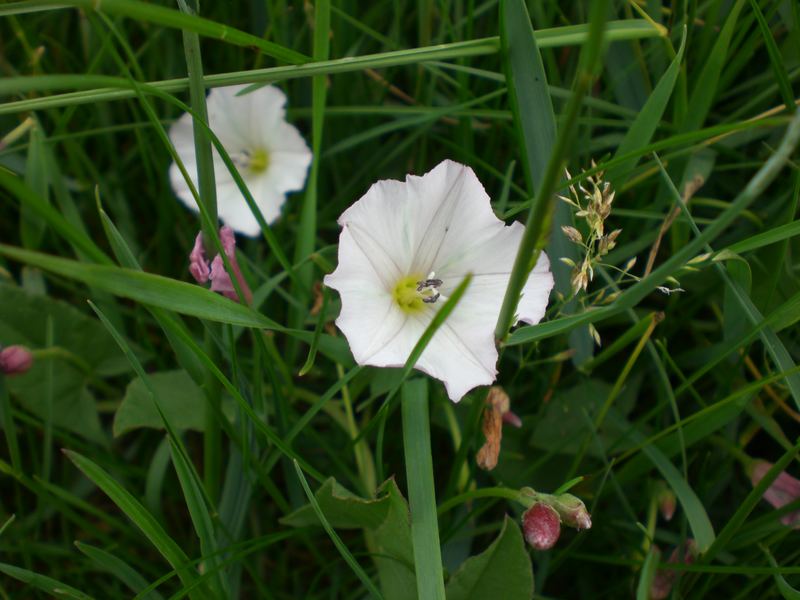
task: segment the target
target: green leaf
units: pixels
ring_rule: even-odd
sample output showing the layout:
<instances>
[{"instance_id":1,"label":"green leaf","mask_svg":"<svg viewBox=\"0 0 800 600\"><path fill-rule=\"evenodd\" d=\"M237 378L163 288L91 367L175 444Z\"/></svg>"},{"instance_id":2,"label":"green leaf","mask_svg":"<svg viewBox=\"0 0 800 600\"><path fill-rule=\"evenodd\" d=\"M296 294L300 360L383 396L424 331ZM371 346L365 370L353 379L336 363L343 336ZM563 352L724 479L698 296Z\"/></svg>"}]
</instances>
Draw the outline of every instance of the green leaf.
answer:
<instances>
[{"instance_id":1,"label":"green leaf","mask_svg":"<svg viewBox=\"0 0 800 600\"><path fill-rule=\"evenodd\" d=\"M641 377L627 383L623 396L616 399L611 410L615 418L604 422L599 431L594 431L591 424L603 406L605 399L611 394L612 386L605 382L597 379L585 379L573 387L558 392L553 399L549 402L536 422L531 439L532 444L538 448L552 452L567 454L575 454L580 448L582 439L589 435L595 435L606 449L624 436L631 425L623 418L631 409L640 384ZM588 453L593 456L601 456L603 450L592 443L588 448ZM629 440L616 448L621 449L630 445Z\"/></svg>"},{"instance_id":2,"label":"green leaf","mask_svg":"<svg viewBox=\"0 0 800 600\"><path fill-rule=\"evenodd\" d=\"M392 478L378 488L375 499L359 498L331 479L327 479L314 495L317 503L332 527L344 529L363 528L373 542L374 560L384 596L387 600L412 600L417 597L413 563L413 554L408 504ZM281 519L281 523L297 527L321 524L313 505L309 504Z\"/></svg>"},{"instance_id":3,"label":"green leaf","mask_svg":"<svg viewBox=\"0 0 800 600\"><path fill-rule=\"evenodd\" d=\"M346 562L371 594L378 599L383 600L383 597L377 589L372 581L349 551L326 518L308 484L298 462L295 460L294 465L298 478L313 508L326 532Z\"/></svg>"},{"instance_id":4,"label":"green leaf","mask_svg":"<svg viewBox=\"0 0 800 600\"><path fill-rule=\"evenodd\" d=\"M202 391L185 370L176 370L147 374L150 382L160 400L165 415L173 427L179 431L187 430L202 431L205 425L206 402ZM164 429L163 422L155 407L147 386L138 377L129 383L124 397L115 415L113 426L113 435L117 437L139 428Z\"/></svg>"},{"instance_id":5,"label":"green leaf","mask_svg":"<svg viewBox=\"0 0 800 600\"><path fill-rule=\"evenodd\" d=\"M529 193L532 194L542 180L556 139L556 122L545 70L525 3L520 0L504 0L500 3L501 31L501 41L506 54L506 63L509 99L517 126L515 130L518 137L522 164Z\"/></svg>"},{"instance_id":6,"label":"green leaf","mask_svg":"<svg viewBox=\"0 0 800 600\"><path fill-rule=\"evenodd\" d=\"M340 529L350 529L361 528L374 530L381 526L387 518L392 501L392 497L388 494L369 500L361 498L351 492L339 484L331 477L323 483L314 495L318 504L331 526ZM301 527L321 524L313 507L309 504L284 517L279 521L283 524L295 527Z\"/></svg>"},{"instance_id":7,"label":"green leaf","mask_svg":"<svg viewBox=\"0 0 800 600\"><path fill-rule=\"evenodd\" d=\"M97 377L122 374L130 369L111 337L99 323L66 303L49 298L10 284L0 283L0 342L5 345L22 344L38 352L32 367L27 373L8 379L8 388L25 408L41 418L48 418L47 402L48 368L53 368L52 387L53 410L51 415L53 425L79 434L93 441L105 443L106 437L102 430L92 394L87 386ZM46 325L49 319L53 324L55 346L48 349Z\"/></svg>"},{"instance_id":8,"label":"green leaf","mask_svg":"<svg viewBox=\"0 0 800 600\"><path fill-rule=\"evenodd\" d=\"M65 455L94 483L104 492L131 521L135 524L176 571L184 585L190 585L196 578L196 572L188 565L189 559L177 543L169 536L158 522L139 502L131 493L126 490L105 471L89 459L73 451L64 450Z\"/></svg>"},{"instance_id":9,"label":"green leaf","mask_svg":"<svg viewBox=\"0 0 800 600\"><path fill-rule=\"evenodd\" d=\"M0 563L0 571L7 575L52 595L58 598L71 598L79 600L92 600L92 597L72 587L52 578L28 570L4 563Z\"/></svg>"},{"instance_id":10,"label":"green leaf","mask_svg":"<svg viewBox=\"0 0 800 600\"><path fill-rule=\"evenodd\" d=\"M528 600L533 597L534 587L533 567L519 527L510 517L506 516L500 534L485 551L466 560L451 578L446 589L447 600L483 600L487 598L501 598L505 600Z\"/></svg>"}]
</instances>

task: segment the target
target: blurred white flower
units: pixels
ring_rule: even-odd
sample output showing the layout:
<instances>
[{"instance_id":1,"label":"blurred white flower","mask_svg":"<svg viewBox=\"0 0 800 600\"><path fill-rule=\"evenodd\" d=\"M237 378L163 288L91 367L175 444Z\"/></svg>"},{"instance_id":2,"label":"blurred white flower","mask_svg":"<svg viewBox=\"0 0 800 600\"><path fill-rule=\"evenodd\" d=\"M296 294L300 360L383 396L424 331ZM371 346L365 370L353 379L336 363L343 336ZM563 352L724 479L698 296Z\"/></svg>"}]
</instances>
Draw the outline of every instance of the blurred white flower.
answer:
<instances>
[{"instance_id":1,"label":"blurred white flower","mask_svg":"<svg viewBox=\"0 0 800 600\"><path fill-rule=\"evenodd\" d=\"M287 193L303 188L312 156L309 148L297 129L285 121L285 109L286 95L275 86L267 86L243 95L237 95L248 86L240 85L212 89L207 98L207 106L209 125L235 164L267 223L271 223L278 218ZM237 232L250 236L256 235L261 231L244 198L217 151L213 148L213 156L219 219ZM181 116L170 129L169 137L197 187L197 167L191 117L188 113ZM170 169L170 178L173 189L183 203L192 210L197 211L196 203L177 165L173 163Z\"/></svg>"},{"instance_id":2,"label":"blurred white flower","mask_svg":"<svg viewBox=\"0 0 800 600\"><path fill-rule=\"evenodd\" d=\"M422 177L408 175L405 182L388 180L376 182L363 197L340 216L339 265L325 280L326 285L339 291L343 306L336 323L346 336L357 363L389 368L403 365L437 310L469 272L474 277L457 307L433 337L415 366L420 370L444 382L451 400L457 401L472 388L493 382L496 376L497 351L495 345L494 330L524 226L516 222L508 227L493 214L489 198L471 168L446 160ZM517 310L518 319L534 325L543 317L553 282L547 256L542 253L527 281Z\"/></svg>"}]
</instances>

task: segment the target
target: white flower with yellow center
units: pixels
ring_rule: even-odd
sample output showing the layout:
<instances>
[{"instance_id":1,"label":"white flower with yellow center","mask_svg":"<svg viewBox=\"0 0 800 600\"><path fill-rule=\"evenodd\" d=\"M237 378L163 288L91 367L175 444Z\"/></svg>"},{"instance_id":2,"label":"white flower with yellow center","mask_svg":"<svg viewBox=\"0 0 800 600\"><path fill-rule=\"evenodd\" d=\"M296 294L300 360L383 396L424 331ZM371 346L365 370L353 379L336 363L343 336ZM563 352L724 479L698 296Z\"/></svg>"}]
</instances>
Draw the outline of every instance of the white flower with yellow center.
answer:
<instances>
[{"instance_id":1,"label":"white flower with yellow center","mask_svg":"<svg viewBox=\"0 0 800 600\"><path fill-rule=\"evenodd\" d=\"M266 86L246 94L238 95L247 85L213 88L206 99L209 125L234 163L267 223L271 223L278 218L287 193L303 189L312 156L309 148L297 129L285 121L286 95L275 86ZM250 236L258 235L260 227L218 152L214 148L213 155L218 214L223 223L240 233ZM170 139L197 187L197 167L191 117L188 113L181 116L170 129ZM173 189L183 203L192 210L198 211L195 199L177 165L173 163L170 169L170 178Z\"/></svg>"},{"instance_id":2,"label":"white flower with yellow center","mask_svg":"<svg viewBox=\"0 0 800 600\"><path fill-rule=\"evenodd\" d=\"M381 180L340 216L339 260L337 269L325 278L325 284L341 293L342 308L336 324L346 336L357 363L382 367L398 367L404 365L414 347L442 304L469 272L473 278L463 297L427 346L414 367L444 382L450 399L457 402L469 389L495 381L498 355L493 334L514 260L525 228L518 221L508 227L493 214L489 198L472 168L447 160L423 176L407 176L406 181ZM546 254L541 254L525 285L517 311L518 319L534 325L543 318L553 282Z\"/></svg>"}]
</instances>

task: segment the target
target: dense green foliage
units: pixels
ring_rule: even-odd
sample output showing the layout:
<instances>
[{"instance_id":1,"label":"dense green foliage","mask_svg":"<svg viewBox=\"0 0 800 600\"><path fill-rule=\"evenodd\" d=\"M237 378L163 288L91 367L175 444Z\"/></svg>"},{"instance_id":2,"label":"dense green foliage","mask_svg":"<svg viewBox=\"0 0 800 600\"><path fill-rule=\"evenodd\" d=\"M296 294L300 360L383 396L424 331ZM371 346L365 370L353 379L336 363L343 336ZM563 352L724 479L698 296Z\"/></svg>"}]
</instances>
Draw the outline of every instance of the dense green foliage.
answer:
<instances>
[{"instance_id":1,"label":"dense green foliage","mask_svg":"<svg viewBox=\"0 0 800 600\"><path fill-rule=\"evenodd\" d=\"M800 335L799 223L800 175L795 107L800 71L800 5L792 0L541 2L520 0L356 0L204 2L197 18L186 4L129 0L41 1L0 4L0 247L0 345L23 344L34 350L34 367L24 375L0 377L0 483L0 597L147 598L414 598L417 585L443 586L447 598L648 598L653 580L674 549L692 538L699 553L693 565L675 564L674 598L799 598L798 533L777 518L800 508L800 497L778 513L760 497L781 469L800 474ZM441 383L412 370L357 367L334 323L341 301L318 283L336 265L337 216L377 180L424 173L446 157L468 165L478 173L500 218L529 222L529 251L517 262L520 288L531 256L545 248L553 264L557 287L543 323L506 332L513 315L513 297L501 316L499 380L523 426L505 427L498 467L489 473L476 466L486 387L452 405ZM316 152L306 189L289 197L282 216L262 238L238 238L239 262L256 298L249 308L190 283L186 262L198 231L216 229L177 203L166 174L172 159L163 131L190 106L200 115L204 84L275 83L289 96L288 116ZM536 552L522 542L518 489L569 491L584 500L592 516L591 530L566 529L553 550ZM613 247L594 234L596 223L556 195L579 199L600 179L616 191L603 234L621 229ZM436 506L425 477L428 417L399 404L428 398ZM780 464L754 489L747 474L754 458ZM407 498L428 518L423 530L410 528ZM675 516L667 521L657 511L663 498L676 499ZM441 566L431 544L437 505ZM561 230L573 225L590 253Z\"/></svg>"}]
</instances>

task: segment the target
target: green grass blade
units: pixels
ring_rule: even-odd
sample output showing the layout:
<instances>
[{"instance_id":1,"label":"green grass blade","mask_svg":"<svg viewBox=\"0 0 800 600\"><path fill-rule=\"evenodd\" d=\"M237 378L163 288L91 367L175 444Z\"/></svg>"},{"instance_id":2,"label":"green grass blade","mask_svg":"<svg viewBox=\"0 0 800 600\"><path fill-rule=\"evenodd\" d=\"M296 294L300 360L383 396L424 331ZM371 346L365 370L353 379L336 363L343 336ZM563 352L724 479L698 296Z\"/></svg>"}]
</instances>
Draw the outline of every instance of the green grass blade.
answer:
<instances>
[{"instance_id":1,"label":"green grass blade","mask_svg":"<svg viewBox=\"0 0 800 600\"><path fill-rule=\"evenodd\" d=\"M685 245L648 276L624 291L613 304L534 326L523 327L514 332L507 341L505 345L514 345L553 336L581 325L600 321L633 307L709 243L715 239L747 208L762 194L788 161L792 151L800 140L800 111L796 111L778 148L724 211L698 236Z\"/></svg>"},{"instance_id":2,"label":"green grass blade","mask_svg":"<svg viewBox=\"0 0 800 600\"><path fill-rule=\"evenodd\" d=\"M295 459L294 466L298 478L308 499L312 506L323 527L341 555L372 596L377 599L382 600L383 596L369 577L355 559L341 539L330 524L322 511L317 500L307 482L298 462Z\"/></svg>"},{"instance_id":3,"label":"green grass blade","mask_svg":"<svg viewBox=\"0 0 800 600\"><path fill-rule=\"evenodd\" d=\"M144 577L124 561L116 556L100 548L76 540L75 546L98 566L116 577L134 592L138 593L148 587L148 584ZM142 596L143 600L161 600L162 596L157 591L150 591Z\"/></svg>"},{"instance_id":4,"label":"green grass blade","mask_svg":"<svg viewBox=\"0 0 800 600\"><path fill-rule=\"evenodd\" d=\"M656 547L651 546L640 572L636 592L636 600L650 600L651 596L650 592L652 583L657 571L661 555L660 551Z\"/></svg>"},{"instance_id":5,"label":"green grass blade","mask_svg":"<svg viewBox=\"0 0 800 600\"><path fill-rule=\"evenodd\" d=\"M155 518L126 490L104 470L89 459L76 452L64 449L64 453L75 465L79 469L108 496L127 517L135 524L176 571L182 582L186 585L191 584L198 574L192 568L187 566L189 559L180 547L165 531Z\"/></svg>"},{"instance_id":6,"label":"green grass blade","mask_svg":"<svg viewBox=\"0 0 800 600\"><path fill-rule=\"evenodd\" d=\"M319 75L312 78L312 161L300 214L295 251L295 263L300 263L313 253L317 237L317 208L319 173L327 91L327 81L325 76ZM313 48L314 61L325 61L329 58L330 8L330 0L319 0L315 2ZM301 302L300 306L292 311L289 324L294 328L302 329L307 315L307 309L314 272L314 264L308 263L298 270L297 275L298 280L293 290L294 294Z\"/></svg>"},{"instance_id":7,"label":"green grass blade","mask_svg":"<svg viewBox=\"0 0 800 600\"><path fill-rule=\"evenodd\" d=\"M582 50L573 92L565 109L560 132L548 152L546 168L542 170L541 180L528 182L531 187L534 183L536 191L526 221L526 228L521 240L499 315L495 333L496 340L505 340L510 329L523 287L538 254L542 239L546 235L545 226L552 221L559 226L554 195L563 176L564 162L569 145L572 140L583 98L590 86L602 59L602 50L608 2L604 0L592 3L591 20L588 38ZM518 56L515 49L520 42L519 38L532 39L530 22L522 0L503 0L501 4L502 38L509 57L509 87L513 94L526 94L512 103L512 109L518 113L517 122L524 122L525 114L520 112L520 103L530 95L532 106L526 106L527 113L542 100L540 82L528 80L525 88L515 89L515 80L531 70L543 72L529 62L535 58L520 52ZM531 150L526 149L527 156L523 165L532 178L540 167L538 158L531 163ZM530 33L524 34L519 24L520 19ZM533 142L524 138L523 143L528 146ZM537 87L528 89L529 84Z\"/></svg>"},{"instance_id":8,"label":"green grass blade","mask_svg":"<svg viewBox=\"0 0 800 600\"><path fill-rule=\"evenodd\" d=\"M374 69L452 59L496 54L500 47L500 38L492 37L427 47L406 49L289 66L284 66L208 75L203 78L207 87L257 83L271 83L291 79L358 71L370 68ZM85 90L43 98L34 98L0 104L0 114L13 114L26 111L131 98L137 94L125 79L121 78L81 75L77 76L65 75L50 76L42 75L29 77L7 77L0 80L0 95L59 89ZM566 27L567 32L562 34L561 28L537 31L535 35L541 49L584 43L587 38L588 25ZM607 28L608 40L640 39L664 35L662 31L643 21L611 22ZM174 92L186 89L190 83L186 77L147 83L164 91ZM97 86L113 86L124 89L116 89Z\"/></svg>"},{"instance_id":9,"label":"green grass blade","mask_svg":"<svg viewBox=\"0 0 800 600\"><path fill-rule=\"evenodd\" d=\"M268 56L290 63L304 63L309 58L298 52L229 26L154 4L130 0L103 0L99 3L94 0L36 0L39 7L48 5L56 7L70 6L90 11L98 10L110 15L123 16L137 21L148 22L165 27L184 30L239 46L256 48ZM17 3L4 6L4 10L15 10Z\"/></svg>"},{"instance_id":10,"label":"green grass blade","mask_svg":"<svg viewBox=\"0 0 800 600\"><path fill-rule=\"evenodd\" d=\"M71 598L77 600L93 600L92 597L70 586L49 577L36 573L32 571L4 563L0 563L0 571L7 575L45 592L53 596L61 598Z\"/></svg>"},{"instance_id":11,"label":"green grass blade","mask_svg":"<svg viewBox=\"0 0 800 600\"><path fill-rule=\"evenodd\" d=\"M211 223L203 223L206 237L206 249L211 250L212 229L216 230L217 220L217 208L214 163L212 156L211 144L205 133L208 123L208 116L206 104L206 91L203 78L203 69L199 38L198 34L184 29L182 32L189 84L190 100L192 111L193 134L196 162L196 173L199 195ZM177 0L181 10L186 15L194 17L194 13L185 0Z\"/></svg>"},{"instance_id":12,"label":"green grass blade","mask_svg":"<svg viewBox=\"0 0 800 600\"><path fill-rule=\"evenodd\" d=\"M614 154L614 158L618 158L648 145L662 118L670 99L679 74L686 44L687 31L684 26L679 49L676 55L623 138ZM637 158L631 158L606 171L606 178L617 189L621 188L630 175L637 162Z\"/></svg>"},{"instance_id":13,"label":"green grass blade","mask_svg":"<svg viewBox=\"0 0 800 600\"><path fill-rule=\"evenodd\" d=\"M750 5L755 17L766 47L772 69L782 97L788 111L793 112L796 108L794 95L786 68L786 65L763 13L756 0L749 0Z\"/></svg>"},{"instance_id":14,"label":"green grass blade","mask_svg":"<svg viewBox=\"0 0 800 600\"><path fill-rule=\"evenodd\" d=\"M431 449L428 396L428 381L420 378L408 381L403 385L401 402L404 448L411 520L411 528L417 589L417 594L420 599L445 600L445 594L439 534Z\"/></svg>"},{"instance_id":15,"label":"green grass blade","mask_svg":"<svg viewBox=\"0 0 800 600\"><path fill-rule=\"evenodd\" d=\"M739 14L744 5L745 0L737 0L729 12L726 22L719 34L713 47L696 81L695 86L691 93L685 119L681 127L681 131L691 131L700 128L706 120L717 92L718 83L728 56L728 52Z\"/></svg>"},{"instance_id":16,"label":"green grass blade","mask_svg":"<svg viewBox=\"0 0 800 600\"><path fill-rule=\"evenodd\" d=\"M501 40L506 59L508 95L516 126L521 163L529 192L531 196L544 177L549 159L556 141L556 122L545 70L525 3L520 0L502 0L500 4L501 30Z\"/></svg>"},{"instance_id":17,"label":"green grass blade","mask_svg":"<svg viewBox=\"0 0 800 600\"><path fill-rule=\"evenodd\" d=\"M752 325L757 327L764 322L764 318L747 294L738 283L732 280L724 266L718 262L714 262L714 266L729 289L747 319ZM769 325L764 325L759 328L759 334L772 359L782 372L789 372L795 367L795 363L785 346L777 335ZM681 207L681 215L687 220L697 239L702 235L680 194L661 163L656 156L658 164L676 203ZM787 376L786 381L796 405L800 410L800 375ZM713 252L710 246L706 243L705 250L709 253Z\"/></svg>"},{"instance_id":18,"label":"green grass blade","mask_svg":"<svg viewBox=\"0 0 800 600\"><path fill-rule=\"evenodd\" d=\"M111 261L101 249L84 233L71 224L53 207L22 181L3 169L0 169L0 185L6 189L12 197L17 198L21 205L29 207L33 212L47 223L52 229L73 246L76 251L97 263L109 265Z\"/></svg>"},{"instance_id":19,"label":"green grass blade","mask_svg":"<svg viewBox=\"0 0 800 600\"><path fill-rule=\"evenodd\" d=\"M0 244L0 254L70 279L76 280L98 289L145 304L212 321L248 327L281 331L286 329L270 319L253 310L199 286L156 275L135 270L97 265L91 265Z\"/></svg>"}]
</instances>

